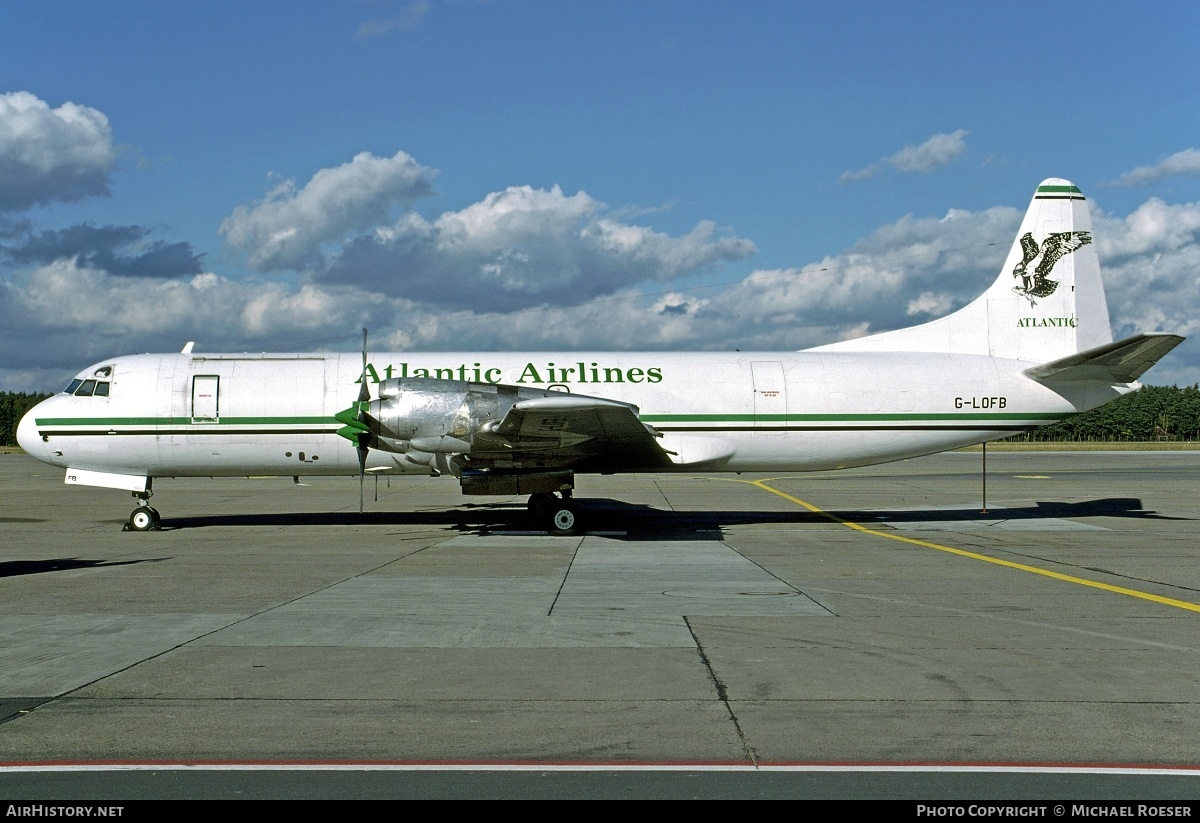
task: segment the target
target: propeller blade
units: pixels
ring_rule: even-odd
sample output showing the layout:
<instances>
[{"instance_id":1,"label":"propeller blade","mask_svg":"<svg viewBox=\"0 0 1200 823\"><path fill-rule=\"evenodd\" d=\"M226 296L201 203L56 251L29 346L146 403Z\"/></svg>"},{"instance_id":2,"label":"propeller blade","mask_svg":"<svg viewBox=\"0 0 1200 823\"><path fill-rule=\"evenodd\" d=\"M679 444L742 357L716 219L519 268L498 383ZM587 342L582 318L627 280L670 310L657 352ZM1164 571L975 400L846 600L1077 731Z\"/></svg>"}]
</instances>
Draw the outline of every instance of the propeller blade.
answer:
<instances>
[{"instance_id":1,"label":"propeller blade","mask_svg":"<svg viewBox=\"0 0 1200 823\"><path fill-rule=\"evenodd\" d=\"M358 402L357 420L361 424L365 424L368 418L367 408L371 398L368 383L367 327L363 327L362 363L361 381ZM370 437L370 430L362 430L357 433L357 448L360 471L360 515L364 510L364 488L366 463L369 451L368 445Z\"/></svg>"},{"instance_id":2,"label":"propeller blade","mask_svg":"<svg viewBox=\"0 0 1200 823\"><path fill-rule=\"evenodd\" d=\"M364 326L363 331L362 366L360 390L358 399L359 403L369 402L371 398L368 385L368 377L367 334L367 330Z\"/></svg>"},{"instance_id":3,"label":"propeller blade","mask_svg":"<svg viewBox=\"0 0 1200 823\"><path fill-rule=\"evenodd\" d=\"M369 449L366 444L369 438L369 432L361 432L359 435L359 444L357 449L359 461L360 473L360 515L364 509L364 484L366 463Z\"/></svg>"}]
</instances>

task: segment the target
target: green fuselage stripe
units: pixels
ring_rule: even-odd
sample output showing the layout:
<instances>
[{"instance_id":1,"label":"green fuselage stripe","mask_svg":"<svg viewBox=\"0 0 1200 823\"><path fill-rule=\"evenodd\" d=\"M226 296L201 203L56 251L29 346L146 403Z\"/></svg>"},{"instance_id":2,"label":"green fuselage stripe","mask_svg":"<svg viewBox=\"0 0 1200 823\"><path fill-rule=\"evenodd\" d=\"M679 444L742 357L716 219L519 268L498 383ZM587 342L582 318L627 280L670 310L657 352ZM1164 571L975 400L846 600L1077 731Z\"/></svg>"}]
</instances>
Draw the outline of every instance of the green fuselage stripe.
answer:
<instances>
[{"instance_id":1,"label":"green fuselage stripe","mask_svg":"<svg viewBox=\"0 0 1200 823\"><path fill-rule=\"evenodd\" d=\"M917 423L929 421L1056 421L1069 417L1071 413L1037 412L949 412L945 413L849 413L827 414L649 414L639 417L645 423L693 423L748 422L805 423L834 422L894 422Z\"/></svg>"},{"instance_id":2,"label":"green fuselage stripe","mask_svg":"<svg viewBox=\"0 0 1200 823\"><path fill-rule=\"evenodd\" d=\"M39 418L35 420L38 426L163 426L186 425L192 423L193 418L185 416L177 417L133 417L111 418ZM207 426L281 425L311 425L318 424L335 425L337 422L326 416L305 416L303 417L222 417L217 420L195 424Z\"/></svg>"},{"instance_id":3,"label":"green fuselage stripe","mask_svg":"<svg viewBox=\"0 0 1200 823\"><path fill-rule=\"evenodd\" d=\"M780 431L899 430L1024 430L1070 417L1071 413L1051 412L985 412L899 413L756 414L750 413L700 414L647 414L640 417L643 422L655 425L663 432ZM42 434L65 436L132 435L140 436L201 435L283 436L336 434L340 422L321 416L291 417L224 417L214 421L195 421L186 417L38 418L36 422Z\"/></svg>"}]
</instances>

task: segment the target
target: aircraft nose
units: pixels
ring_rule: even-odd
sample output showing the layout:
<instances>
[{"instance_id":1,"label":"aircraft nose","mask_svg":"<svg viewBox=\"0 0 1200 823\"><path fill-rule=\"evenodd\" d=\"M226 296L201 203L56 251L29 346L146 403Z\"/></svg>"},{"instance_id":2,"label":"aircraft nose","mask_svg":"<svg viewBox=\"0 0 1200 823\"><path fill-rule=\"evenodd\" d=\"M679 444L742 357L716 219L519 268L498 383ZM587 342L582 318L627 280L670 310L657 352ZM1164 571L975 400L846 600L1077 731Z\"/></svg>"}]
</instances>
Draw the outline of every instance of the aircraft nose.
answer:
<instances>
[{"instance_id":1,"label":"aircraft nose","mask_svg":"<svg viewBox=\"0 0 1200 823\"><path fill-rule=\"evenodd\" d=\"M19 446L30 455L44 461L46 453L46 444L42 441L37 429L35 418L38 407L36 406L24 415L18 424L16 438Z\"/></svg>"}]
</instances>

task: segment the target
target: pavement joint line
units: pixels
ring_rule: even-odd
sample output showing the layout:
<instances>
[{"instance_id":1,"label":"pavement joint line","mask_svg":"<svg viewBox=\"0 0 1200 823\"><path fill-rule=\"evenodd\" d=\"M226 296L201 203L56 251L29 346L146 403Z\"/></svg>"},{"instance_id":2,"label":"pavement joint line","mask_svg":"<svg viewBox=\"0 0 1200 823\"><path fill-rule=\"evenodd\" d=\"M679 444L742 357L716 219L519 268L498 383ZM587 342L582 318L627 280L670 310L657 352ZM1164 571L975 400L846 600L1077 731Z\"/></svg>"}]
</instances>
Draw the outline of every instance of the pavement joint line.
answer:
<instances>
[{"instance_id":1,"label":"pavement joint line","mask_svg":"<svg viewBox=\"0 0 1200 823\"><path fill-rule=\"evenodd\" d=\"M660 481L656 477L653 481L655 488L663 498L664 503L670 511L675 511L674 507L671 503L669 498L662 488Z\"/></svg>"},{"instance_id":2,"label":"pavement joint line","mask_svg":"<svg viewBox=\"0 0 1200 823\"><path fill-rule=\"evenodd\" d=\"M768 485L765 480L729 480L754 486L790 501L814 513L854 530L867 534L945 552L1066 582L1102 590L1193 612L1200 613L1200 604L1180 600L1073 576L939 544L873 529L841 518L801 499Z\"/></svg>"},{"instance_id":3,"label":"pavement joint line","mask_svg":"<svg viewBox=\"0 0 1200 823\"><path fill-rule=\"evenodd\" d=\"M563 575L547 613L547 617L553 616L553 612L569 578L575 562L583 545L585 536L577 540L570 559L568 566Z\"/></svg>"},{"instance_id":4,"label":"pavement joint line","mask_svg":"<svg viewBox=\"0 0 1200 823\"><path fill-rule=\"evenodd\" d=\"M1020 763L951 763L921 762L809 763L773 762L753 764L721 762L660 763L469 762L339 761L216 761L126 761L80 761L37 763L0 763L0 773L142 771L379 771L511 772L534 771L575 772L808 772L885 773L889 772L1039 774L1146 775L1200 778L1200 769L1193 766L1119 765L1115 766Z\"/></svg>"},{"instance_id":5,"label":"pavement joint line","mask_svg":"<svg viewBox=\"0 0 1200 823\"><path fill-rule=\"evenodd\" d=\"M694 641L696 650L707 673L709 678L716 690L718 700L723 704L735 729L740 744L751 765L757 766L759 761L755 749L751 746L739 719L730 702L726 684L718 677L703 645L696 633L688 617L684 615L683 620Z\"/></svg>"}]
</instances>

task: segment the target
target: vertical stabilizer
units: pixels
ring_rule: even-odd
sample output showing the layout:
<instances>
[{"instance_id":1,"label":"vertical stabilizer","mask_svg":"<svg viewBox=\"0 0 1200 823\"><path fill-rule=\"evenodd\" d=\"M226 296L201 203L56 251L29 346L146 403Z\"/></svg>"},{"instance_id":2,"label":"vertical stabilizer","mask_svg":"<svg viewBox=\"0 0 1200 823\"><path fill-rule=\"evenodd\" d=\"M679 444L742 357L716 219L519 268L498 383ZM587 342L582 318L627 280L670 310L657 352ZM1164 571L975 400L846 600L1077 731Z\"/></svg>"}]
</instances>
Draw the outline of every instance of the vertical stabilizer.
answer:
<instances>
[{"instance_id":1,"label":"vertical stabilizer","mask_svg":"<svg viewBox=\"0 0 1200 823\"><path fill-rule=\"evenodd\" d=\"M922 351L988 355L1042 363L1112 342L1107 306L1086 201L1079 189L1065 179L1048 179L1039 185L998 278L982 296L956 312L926 324L819 347L823 351Z\"/></svg>"}]
</instances>

